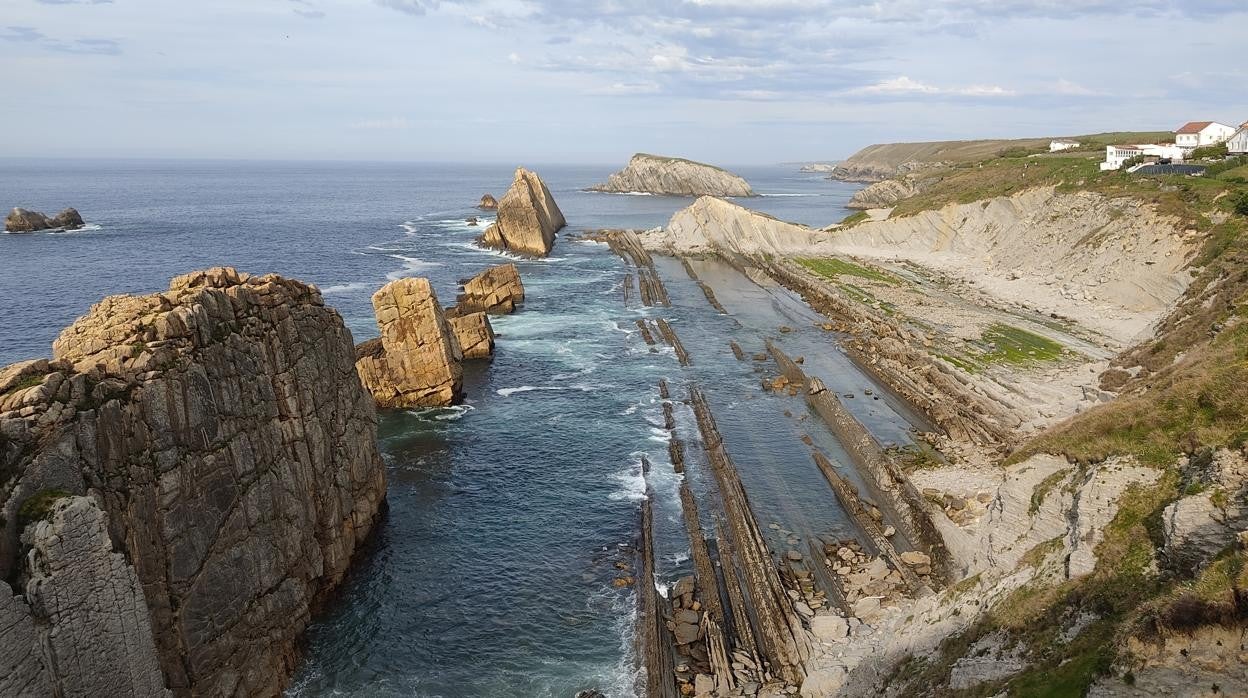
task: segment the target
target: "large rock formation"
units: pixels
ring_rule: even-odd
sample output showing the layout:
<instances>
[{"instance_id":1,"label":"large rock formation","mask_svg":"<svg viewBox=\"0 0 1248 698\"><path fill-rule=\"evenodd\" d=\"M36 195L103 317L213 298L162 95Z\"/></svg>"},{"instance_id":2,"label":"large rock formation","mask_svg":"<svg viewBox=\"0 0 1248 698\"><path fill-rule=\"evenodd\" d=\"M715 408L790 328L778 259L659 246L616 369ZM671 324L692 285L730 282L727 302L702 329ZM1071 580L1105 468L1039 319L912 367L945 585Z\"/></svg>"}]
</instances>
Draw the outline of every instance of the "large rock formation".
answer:
<instances>
[{"instance_id":1,"label":"large rock formation","mask_svg":"<svg viewBox=\"0 0 1248 698\"><path fill-rule=\"evenodd\" d=\"M457 298L457 307L447 311L453 315L469 314L477 312L483 312L491 314L508 314L514 312L518 304L524 301L525 293L522 282L515 264L510 263L492 267L469 279L462 281L463 291Z\"/></svg>"},{"instance_id":2,"label":"large rock formation","mask_svg":"<svg viewBox=\"0 0 1248 698\"><path fill-rule=\"evenodd\" d=\"M747 181L739 176L715 166L683 159L639 153L633 156L624 169L610 176L607 183L593 186L590 190L613 193L625 193L636 192L682 196L747 197L756 196Z\"/></svg>"},{"instance_id":3,"label":"large rock formation","mask_svg":"<svg viewBox=\"0 0 1248 698\"><path fill-rule=\"evenodd\" d=\"M430 282L423 278L404 278L386 285L372 296L372 301L381 334L380 338L358 345L356 367L364 386L374 397L378 406L389 408L447 406L462 401L462 353Z\"/></svg>"},{"instance_id":4,"label":"large rock formation","mask_svg":"<svg viewBox=\"0 0 1248 698\"><path fill-rule=\"evenodd\" d=\"M489 358L494 354L495 338L490 321L483 311L448 318L450 328L459 347L463 359L467 360Z\"/></svg>"},{"instance_id":5,"label":"large rock formation","mask_svg":"<svg viewBox=\"0 0 1248 698\"><path fill-rule=\"evenodd\" d=\"M885 208L893 206L903 199L922 193L924 186L923 181L915 177L900 177L876 182L855 193L845 208L860 210L878 208Z\"/></svg>"},{"instance_id":6,"label":"large rock formation","mask_svg":"<svg viewBox=\"0 0 1248 698\"><path fill-rule=\"evenodd\" d=\"M0 573L17 592L0 587L0 695L159 695L166 687L179 695L277 695L294 665L297 639L313 613L343 578L352 556L377 521L385 496L385 474L377 451L375 408L355 375L351 335L312 286L274 276L252 277L226 268L175 278L166 293L108 297L62 333L53 346L53 360L24 361L0 372Z\"/></svg>"},{"instance_id":7,"label":"large rock formation","mask_svg":"<svg viewBox=\"0 0 1248 698\"><path fill-rule=\"evenodd\" d=\"M499 204L496 223L489 226L480 240L481 244L527 256L547 257L553 246L555 233L566 225L566 221L545 184L537 174L522 168L518 168L511 186Z\"/></svg>"},{"instance_id":8,"label":"large rock formation","mask_svg":"<svg viewBox=\"0 0 1248 698\"><path fill-rule=\"evenodd\" d=\"M477 207L482 210L496 210L498 207L498 202L493 195L488 193L483 195Z\"/></svg>"},{"instance_id":9,"label":"large rock formation","mask_svg":"<svg viewBox=\"0 0 1248 698\"><path fill-rule=\"evenodd\" d=\"M640 235L643 243L648 249L656 249L678 254L694 254L720 251L738 254L752 254L759 253L786 254L796 250L805 250L827 242L831 238L828 233L789 223L724 200L711 197L701 197L690 206L676 213L665 228L648 231Z\"/></svg>"},{"instance_id":10,"label":"large rock formation","mask_svg":"<svg viewBox=\"0 0 1248 698\"><path fill-rule=\"evenodd\" d=\"M9 232L30 232L53 229L63 229L72 230L83 227L84 222L77 210L73 208L68 208L53 217L49 217L41 213L20 208L14 208L5 220L5 230Z\"/></svg>"}]
</instances>

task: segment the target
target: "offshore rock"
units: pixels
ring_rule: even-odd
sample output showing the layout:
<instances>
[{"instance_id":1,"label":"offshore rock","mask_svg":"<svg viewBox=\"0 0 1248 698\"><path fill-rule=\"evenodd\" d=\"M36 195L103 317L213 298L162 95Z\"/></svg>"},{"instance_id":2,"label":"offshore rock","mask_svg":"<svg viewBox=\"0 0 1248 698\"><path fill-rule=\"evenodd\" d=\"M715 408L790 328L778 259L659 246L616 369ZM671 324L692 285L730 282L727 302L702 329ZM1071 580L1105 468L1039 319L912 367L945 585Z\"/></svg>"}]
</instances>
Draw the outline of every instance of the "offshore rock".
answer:
<instances>
[{"instance_id":1,"label":"offshore rock","mask_svg":"<svg viewBox=\"0 0 1248 698\"><path fill-rule=\"evenodd\" d=\"M525 295L523 284L515 264L509 263L504 265L494 266L469 279L463 281L463 292L457 296L457 307L447 311L452 315L469 314L479 312L494 314L509 314L515 311L518 304L524 301Z\"/></svg>"},{"instance_id":2,"label":"offshore rock","mask_svg":"<svg viewBox=\"0 0 1248 698\"><path fill-rule=\"evenodd\" d=\"M430 282L423 278L404 278L386 285L372 296L372 302L381 334L380 338L359 344L356 365L360 378L379 406L387 408L448 406L462 401L462 354Z\"/></svg>"},{"instance_id":3,"label":"offshore rock","mask_svg":"<svg viewBox=\"0 0 1248 698\"><path fill-rule=\"evenodd\" d=\"M590 190L611 193L630 193L635 192L681 196L749 197L756 195L746 180L735 174L714 166L684 159L639 153L633 156L624 169L610 176L607 183L593 186Z\"/></svg>"},{"instance_id":4,"label":"offshore rock","mask_svg":"<svg viewBox=\"0 0 1248 698\"><path fill-rule=\"evenodd\" d=\"M498 205L497 221L489 227L478 241L483 245L533 257L547 257L554 244L555 233L566 225L566 221L545 184L537 174L522 168L518 168L511 186Z\"/></svg>"},{"instance_id":5,"label":"offshore rock","mask_svg":"<svg viewBox=\"0 0 1248 698\"><path fill-rule=\"evenodd\" d=\"M69 208L50 218L41 213L20 208L14 208L5 220L5 230L9 232L30 232L53 229L62 229L71 230L80 228L85 224L77 209Z\"/></svg>"},{"instance_id":6,"label":"offshore rock","mask_svg":"<svg viewBox=\"0 0 1248 698\"><path fill-rule=\"evenodd\" d=\"M278 695L295 664L297 639L316 610L343 578L353 555L378 520L385 497L385 473L377 451L375 408L355 375L351 337L337 313L325 306L316 288L276 276L252 277L226 268L178 277L163 294L108 297L62 333L53 346L53 361L24 362L0 371L0 574L22 593L0 589L0 694L109 695Z\"/></svg>"},{"instance_id":7,"label":"offshore rock","mask_svg":"<svg viewBox=\"0 0 1248 698\"><path fill-rule=\"evenodd\" d=\"M448 322L464 360L489 358L493 355L495 343L493 330L487 315L481 311L465 315L449 317Z\"/></svg>"},{"instance_id":8,"label":"offshore rock","mask_svg":"<svg viewBox=\"0 0 1248 698\"><path fill-rule=\"evenodd\" d=\"M718 198L706 196L699 198L690 206L675 213L666 227L639 234L645 247L680 255L719 252L748 255L760 253L784 254L793 249L803 249L828 242L829 233L782 221L770 216Z\"/></svg>"},{"instance_id":9,"label":"offshore rock","mask_svg":"<svg viewBox=\"0 0 1248 698\"><path fill-rule=\"evenodd\" d=\"M496 210L498 207L498 202L493 195L487 193L483 195L477 207L482 210Z\"/></svg>"}]
</instances>

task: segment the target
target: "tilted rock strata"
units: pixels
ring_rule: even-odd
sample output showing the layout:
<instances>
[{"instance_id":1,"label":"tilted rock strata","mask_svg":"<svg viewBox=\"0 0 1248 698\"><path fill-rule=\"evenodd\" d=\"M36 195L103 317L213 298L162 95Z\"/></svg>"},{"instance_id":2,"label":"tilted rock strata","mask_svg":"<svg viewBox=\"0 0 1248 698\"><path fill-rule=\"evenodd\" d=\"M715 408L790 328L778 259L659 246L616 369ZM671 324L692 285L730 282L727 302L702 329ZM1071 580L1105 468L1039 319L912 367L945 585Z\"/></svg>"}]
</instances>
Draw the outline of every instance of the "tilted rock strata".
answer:
<instances>
[{"instance_id":1,"label":"tilted rock strata","mask_svg":"<svg viewBox=\"0 0 1248 698\"><path fill-rule=\"evenodd\" d=\"M783 254L793 250L807 249L827 243L831 238L828 233L785 222L736 204L712 197L700 197L690 206L676 213L665 228L647 231L640 236L645 247L677 254L694 254L720 251L748 255L760 253Z\"/></svg>"},{"instance_id":2,"label":"tilted rock strata","mask_svg":"<svg viewBox=\"0 0 1248 698\"><path fill-rule=\"evenodd\" d=\"M378 406L389 408L447 406L462 401L462 354L430 282L422 278L405 278L388 284L373 295L372 301L381 335L379 339L363 343L357 347L357 369L364 386L374 397Z\"/></svg>"},{"instance_id":3,"label":"tilted rock strata","mask_svg":"<svg viewBox=\"0 0 1248 698\"><path fill-rule=\"evenodd\" d=\"M566 226L566 221L545 184L537 174L522 168L518 168L511 186L499 204L496 222L487 228L480 240L481 244L527 256L538 257L547 257L554 244L555 233Z\"/></svg>"},{"instance_id":4,"label":"tilted rock strata","mask_svg":"<svg viewBox=\"0 0 1248 698\"><path fill-rule=\"evenodd\" d=\"M625 169L611 175L607 183L594 186L590 190L611 193L625 193L638 192L665 195L690 196L745 197L755 196L751 187L742 177L717 167L684 159L659 156L639 153L633 156Z\"/></svg>"},{"instance_id":5,"label":"tilted rock strata","mask_svg":"<svg viewBox=\"0 0 1248 698\"><path fill-rule=\"evenodd\" d=\"M515 264L509 264L494 266L463 282L463 292L457 296L457 307L447 312L453 315L481 312L493 314L509 314L515 311L518 304L524 301L525 295L523 284Z\"/></svg>"},{"instance_id":6,"label":"tilted rock strata","mask_svg":"<svg viewBox=\"0 0 1248 698\"><path fill-rule=\"evenodd\" d=\"M922 180L911 177L900 177L902 178L888 179L874 183L855 193L850 202L846 204L846 208L862 210L891 207L903 199L920 194L923 190Z\"/></svg>"},{"instance_id":7,"label":"tilted rock strata","mask_svg":"<svg viewBox=\"0 0 1248 698\"><path fill-rule=\"evenodd\" d=\"M166 292L145 296L113 296L102 301L55 340L53 361L25 362L0 371L0 498L0 575L24 585L24 598L0 593L0 611L8 634L0 655L0 680L52 685L67 695L155 695L163 685L178 694L277 695L294 665L297 639L315 610L343 578L352 556L378 519L385 498L385 475L377 449L375 407L356 376L350 332L314 287L273 276L253 277L224 268L175 278ZM163 678L153 679L152 655Z\"/></svg>"},{"instance_id":8,"label":"tilted rock strata","mask_svg":"<svg viewBox=\"0 0 1248 698\"><path fill-rule=\"evenodd\" d=\"M76 209L68 208L51 218L41 213L20 208L14 208L5 220L5 229L9 232L30 232L53 229L78 229L85 223Z\"/></svg>"},{"instance_id":9,"label":"tilted rock strata","mask_svg":"<svg viewBox=\"0 0 1248 698\"><path fill-rule=\"evenodd\" d=\"M489 358L493 355L495 343L493 329L487 316L483 311L449 318L448 322L464 360Z\"/></svg>"}]
</instances>

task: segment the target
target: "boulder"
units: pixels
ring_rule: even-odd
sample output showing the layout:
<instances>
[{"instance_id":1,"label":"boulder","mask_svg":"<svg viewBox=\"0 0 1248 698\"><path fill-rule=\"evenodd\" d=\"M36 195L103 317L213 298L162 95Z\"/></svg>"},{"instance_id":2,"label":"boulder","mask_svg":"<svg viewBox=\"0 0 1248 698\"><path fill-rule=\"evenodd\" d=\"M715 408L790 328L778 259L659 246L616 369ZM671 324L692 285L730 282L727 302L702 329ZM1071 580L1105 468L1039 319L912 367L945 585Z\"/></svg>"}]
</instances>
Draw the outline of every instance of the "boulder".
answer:
<instances>
[{"instance_id":1,"label":"boulder","mask_svg":"<svg viewBox=\"0 0 1248 698\"><path fill-rule=\"evenodd\" d=\"M492 267L469 279L462 281L463 291L457 298L457 306L448 312L452 315L467 314L482 312L493 314L508 314L515 311L517 304L524 301L525 293L521 279L515 264L510 263Z\"/></svg>"},{"instance_id":2,"label":"boulder","mask_svg":"<svg viewBox=\"0 0 1248 698\"><path fill-rule=\"evenodd\" d=\"M848 634L849 629L847 620L841 616L833 614L817 615L811 622L811 632L822 642L838 642L844 640Z\"/></svg>"},{"instance_id":3,"label":"boulder","mask_svg":"<svg viewBox=\"0 0 1248 698\"><path fill-rule=\"evenodd\" d=\"M750 197L755 195L748 182L739 176L721 168L685 159L638 153L633 156L625 168L609 176L608 183L592 186L590 190L611 193L629 193L638 192L665 195L688 196Z\"/></svg>"},{"instance_id":4,"label":"boulder","mask_svg":"<svg viewBox=\"0 0 1248 698\"><path fill-rule=\"evenodd\" d=\"M459 347L463 360L488 358L493 355L495 343L493 330L489 320L485 313L477 312L466 315L450 317L447 319L451 330Z\"/></svg>"},{"instance_id":5,"label":"boulder","mask_svg":"<svg viewBox=\"0 0 1248 698\"><path fill-rule=\"evenodd\" d=\"M255 277L222 268L177 277L162 294L106 297L57 337L51 359L0 371L0 385L18 379L17 390L0 389L0 544L0 576L18 585L0 587L0 695L202 695L281 695L297 658L297 639L345 576L353 556L377 523L385 497L385 471L378 453L375 406L355 374L352 336L315 287L275 276Z\"/></svg>"},{"instance_id":6,"label":"boulder","mask_svg":"<svg viewBox=\"0 0 1248 698\"><path fill-rule=\"evenodd\" d=\"M493 195L487 193L483 195L477 207L482 210L497 210L499 204Z\"/></svg>"},{"instance_id":7,"label":"boulder","mask_svg":"<svg viewBox=\"0 0 1248 698\"><path fill-rule=\"evenodd\" d=\"M374 397L378 406L389 408L446 406L462 401L462 354L430 282L423 278L404 278L387 285L373 295L372 301L381 334L380 338L357 346L357 369L364 386Z\"/></svg>"},{"instance_id":8,"label":"boulder","mask_svg":"<svg viewBox=\"0 0 1248 698\"><path fill-rule=\"evenodd\" d=\"M522 168L518 168L511 186L498 205L497 221L488 227L479 241L482 245L533 257L547 257L553 247L555 233L566 225L566 221L545 184L537 174Z\"/></svg>"},{"instance_id":9,"label":"boulder","mask_svg":"<svg viewBox=\"0 0 1248 698\"><path fill-rule=\"evenodd\" d=\"M911 567L931 566L931 557L925 553L918 551L907 551L900 554L900 557L903 563Z\"/></svg>"},{"instance_id":10,"label":"boulder","mask_svg":"<svg viewBox=\"0 0 1248 698\"><path fill-rule=\"evenodd\" d=\"M77 209L69 208L50 218L41 213L21 208L14 208L5 220L5 230L9 232L30 232L53 229L65 229L70 230L82 227L84 223Z\"/></svg>"}]
</instances>

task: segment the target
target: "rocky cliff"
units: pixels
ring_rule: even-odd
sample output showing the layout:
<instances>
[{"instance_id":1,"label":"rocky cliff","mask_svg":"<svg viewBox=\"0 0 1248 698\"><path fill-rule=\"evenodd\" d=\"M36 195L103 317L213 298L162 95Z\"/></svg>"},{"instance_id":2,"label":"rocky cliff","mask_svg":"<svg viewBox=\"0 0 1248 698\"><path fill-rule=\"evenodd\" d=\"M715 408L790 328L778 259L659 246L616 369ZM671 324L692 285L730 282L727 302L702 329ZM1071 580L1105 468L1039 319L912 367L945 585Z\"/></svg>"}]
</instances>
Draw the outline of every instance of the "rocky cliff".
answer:
<instances>
[{"instance_id":1,"label":"rocky cliff","mask_svg":"<svg viewBox=\"0 0 1248 698\"><path fill-rule=\"evenodd\" d=\"M0 589L0 625L6 629L0 653L0 695L160 695L277 695L295 664L296 640L313 614L343 577L353 555L377 522L385 498L385 474L377 450L374 406L355 373L351 334L315 288L275 276L253 277L225 268L175 278L166 293L108 297L62 333L53 346L53 359L20 363L0 371L0 571L12 589Z\"/></svg>"},{"instance_id":2,"label":"rocky cliff","mask_svg":"<svg viewBox=\"0 0 1248 698\"><path fill-rule=\"evenodd\" d=\"M922 180L912 177L899 177L876 182L855 193L846 207L852 209L862 210L876 208L886 208L892 206L901 200L922 193Z\"/></svg>"},{"instance_id":3,"label":"rocky cliff","mask_svg":"<svg viewBox=\"0 0 1248 698\"><path fill-rule=\"evenodd\" d=\"M718 251L742 254L784 254L825 244L832 238L828 233L785 222L736 204L712 197L700 197L690 206L675 213L665 228L648 231L639 235L645 248L676 254L694 254Z\"/></svg>"},{"instance_id":4,"label":"rocky cliff","mask_svg":"<svg viewBox=\"0 0 1248 698\"><path fill-rule=\"evenodd\" d=\"M689 196L747 197L755 195L749 184L740 176L714 166L683 159L639 153L633 156L625 169L611 175L606 183L593 186L590 190L611 193L641 192L664 195Z\"/></svg>"},{"instance_id":5,"label":"rocky cliff","mask_svg":"<svg viewBox=\"0 0 1248 698\"><path fill-rule=\"evenodd\" d=\"M566 221L545 184L537 174L522 168L518 168L511 186L498 205L497 221L488 227L479 241L483 245L533 257L547 257L553 247L555 233L566 226Z\"/></svg>"},{"instance_id":6,"label":"rocky cliff","mask_svg":"<svg viewBox=\"0 0 1248 698\"><path fill-rule=\"evenodd\" d=\"M448 406L462 401L462 352L430 282L423 278L405 278L388 284L374 294L372 299L381 337L358 345L356 366L363 385L374 397L378 406L389 408Z\"/></svg>"},{"instance_id":7,"label":"rocky cliff","mask_svg":"<svg viewBox=\"0 0 1248 698\"><path fill-rule=\"evenodd\" d=\"M20 208L14 208L5 220L5 230L9 232L33 232L42 230L59 229L73 230L83 226L84 222L78 211L73 208L68 208L51 218L41 213Z\"/></svg>"},{"instance_id":8,"label":"rocky cliff","mask_svg":"<svg viewBox=\"0 0 1248 698\"><path fill-rule=\"evenodd\" d=\"M876 182L908 173L952 163L974 162L990 158L1003 151L1013 148L1038 149L1048 147L1049 138L1036 139L949 141L877 144L859 150L834 168L829 178L846 181Z\"/></svg>"}]
</instances>

